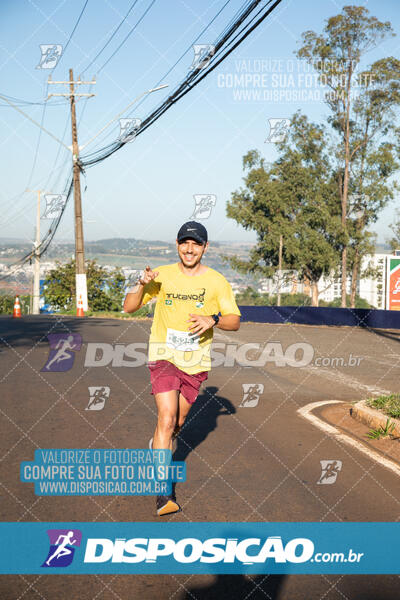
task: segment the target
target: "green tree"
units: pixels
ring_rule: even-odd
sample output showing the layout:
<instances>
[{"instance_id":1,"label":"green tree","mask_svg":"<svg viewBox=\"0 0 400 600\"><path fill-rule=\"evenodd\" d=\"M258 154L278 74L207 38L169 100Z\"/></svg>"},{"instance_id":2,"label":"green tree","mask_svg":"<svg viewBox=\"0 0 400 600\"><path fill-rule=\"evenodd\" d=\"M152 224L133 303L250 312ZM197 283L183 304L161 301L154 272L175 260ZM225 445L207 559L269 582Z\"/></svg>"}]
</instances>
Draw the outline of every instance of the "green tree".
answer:
<instances>
[{"instance_id":1,"label":"green tree","mask_svg":"<svg viewBox=\"0 0 400 600\"><path fill-rule=\"evenodd\" d=\"M247 306L257 305L258 306L277 306L277 296L264 294L258 292L249 286L247 289L242 292L237 293L235 297L238 305ZM285 293L281 295L281 306L307 306L311 304L311 298L305 294L297 293L291 294Z\"/></svg>"},{"instance_id":2,"label":"green tree","mask_svg":"<svg viewBox=\"0 0 400 600\"><path fill-rule=\"evenodd\" d=\"M360 74L362 82L361 92L354 102L354 119L351 124L350 187L351 193L348 214L350 245L354 251L348 267L352 269L350 306L354 308L357 283L362 257L374 251L373 234L366 229L376 221L381 211L394 196L399 187L392 177L400 166L398 158L399 147L398 140L398 130L394 125L396 118L396 109L400 102L400 61L392 57L376 61L367 70Z\"/></svg>"},{"instance_id":3,"label":"green tree","mask_svg":"<svg viewBox=\"0 0 400 600\"><path fill-rule=\"evenodd\" d=\"M268 168L256 150L250 151L243 159L243 166L247 173L244 179L245 187L233 193L231 200L227 204L227 216L234 219L246 229L257 231L257 244L252 248L248 261L226 257L232 267L240 271L272 277L278 270L280 236L283 236L282 269L298 271L300 279L310 280L313 307L318 305L318 283L322 275L330 275L337 267L339 261L337 235L340 228L340 217L336 201L337 193L329 160L329 145L323 128L308 121L304 115L296 112L291 121L288 138L278 146L282 156Z\"/></svg>"},{"instance_id":4,"label":"green tree","mask_svg":"<svg viewBox=\"0 0 400 600\"><path fill-rule=\"evenodd\" d=\"M318 34L313 31L306 31L302 36L302 46L297 52L297 56L304 59L316 69L320 82L328 86L330 92L324 97L331 111L330 122L339 137L336 155L338 162L337 174L341 216L342 237L341 242L341 271L342 275L341 296L341 306L346 307L346 284L348 269L348 249L350 234L348 226L349 209L349 196L352 191L363 197L365 193L360 185L365 174L364 168L371 168L367 156L375 151L367 151L373 137L377 137L385 129L384 120L391 111L395 102L397 91L389 89L399 75L394 72L398 65L396 59L391 58L376 62L369 71L367 78L365 72L357 75L357 69L364 55L387 37L394 35L390 22L381 22L370 14L366 7L352 6L345 6L340 14L329 18L322 34ZM355 232L359 235L372 217L368 211L359 221ZM355 181L351 181L351 166L353 161L358 161L358 171L355 175ZM354 252L354 266L357 273L359 267L360 256ZM359 100L354 100L355 87L359 93ZM382 157L386 152L382 147ZM379 114L382 120L379 124Z\"/></svg>"},{"instance_id":5,"label":"green tree","mask_svg":"<svg viewBox=\"0 0 400 600\"><path fill-rule=\"evenodd\" d=\"M391 251L394 252L399 249L400 249L400 209L396 209L395 213L395 217L396 219L390 226L391 229L395 236L388 240L389 245L390 243Z\"/></svg>"},{"instance_id":6,"label":"green tree","mask_svg":"<svg viewBox=\"0 0 400 600\"><path fill-rule=\"evenodd\" d=\"M110 273L102 267L97 264L95 260L87 260L86 265L88 300L89 308L94 311L120 311L122 308L122 302L124 294L125 279L120 270L116 269ZM44 295L46 303L58 309L70 310L76 305L76 284L75 279L76 271L74 259L67 263L56 262L56 267L49 272L44 282Z\"/></svg>"},{"instance_id":7,"label":"green tree","mask_svg":"<svg viewBox=\"0 0 400 600\"><path fill-rule=\"evenodd\" d=\"M6 314L11 315L13 314L15 299L15 295L11 295L6 292L0 291L0 314ZM20 304L21 308L21 314L29 314L30 295L19 295Z\"/></svg>"}]
</instances>

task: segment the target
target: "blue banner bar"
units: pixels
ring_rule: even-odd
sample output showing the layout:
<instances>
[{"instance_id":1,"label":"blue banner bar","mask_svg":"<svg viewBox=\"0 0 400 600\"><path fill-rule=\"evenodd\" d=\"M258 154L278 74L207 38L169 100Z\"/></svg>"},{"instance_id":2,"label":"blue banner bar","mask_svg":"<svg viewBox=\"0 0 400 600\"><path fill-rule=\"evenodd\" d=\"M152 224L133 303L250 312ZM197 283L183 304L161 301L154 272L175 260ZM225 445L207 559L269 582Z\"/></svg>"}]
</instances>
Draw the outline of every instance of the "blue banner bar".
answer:
<instances>
[{"instance_id":1,"label":"blue banner bar","mask_svg":"<svg viewBox=\"0 0 400 600\"><path fill-rule=\"evenodd\" d=\"M400 574L400 523L271 523L265 522L235 523L123 522L20 523L0 523L2 543L0 549L0 574L177 574L181 573L222 574L261 573L283 574Z\"/></svg>"}]
</instances>

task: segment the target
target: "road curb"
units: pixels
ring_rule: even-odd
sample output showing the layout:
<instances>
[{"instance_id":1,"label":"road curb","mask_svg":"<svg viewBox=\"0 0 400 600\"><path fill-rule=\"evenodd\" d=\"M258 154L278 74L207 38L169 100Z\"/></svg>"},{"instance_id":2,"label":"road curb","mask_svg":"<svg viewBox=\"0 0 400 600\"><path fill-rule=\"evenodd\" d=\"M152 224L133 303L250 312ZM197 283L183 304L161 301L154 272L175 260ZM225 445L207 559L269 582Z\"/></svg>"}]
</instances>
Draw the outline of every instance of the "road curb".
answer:
<instances>
[{"instance_id":1,"label":"road curb","mask_svg":"<svg viewBox=\"0 0 400 600\"><path fill-rule=\"evenodd\" d=\"M297 414L306 419L325 433L338 441L356 449L376 462L395 473L398 476L400 476L400 465L396 461L389 459L348 434L341 431L336 427L325 421L313 414L313 410L325 406L336 404L343 404L343 401L333 400L313 402L297 409Z\"/></svg>"},{"instance_id":2,"label":"road curb","mask_svg":"<svg viewBox=\"0 0 400 600\"><path fill-rule=\"evenodd\" d=\"M400 437L400 420L390 417L371 407L367 406L365 400L361 400L352 407L350 412L352 417L366 425L374 429L385 428L388 418L394 424L394 428L390 434Z\"/></svg>"}]
</instances>

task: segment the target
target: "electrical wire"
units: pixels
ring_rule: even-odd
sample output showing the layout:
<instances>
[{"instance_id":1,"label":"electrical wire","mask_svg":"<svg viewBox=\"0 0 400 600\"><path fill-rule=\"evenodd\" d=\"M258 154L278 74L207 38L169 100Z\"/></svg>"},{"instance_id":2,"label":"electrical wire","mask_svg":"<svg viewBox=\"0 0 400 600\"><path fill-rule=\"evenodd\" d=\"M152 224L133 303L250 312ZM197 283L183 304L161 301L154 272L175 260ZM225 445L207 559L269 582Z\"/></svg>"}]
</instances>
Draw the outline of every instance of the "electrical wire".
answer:
<instances>
[{"instance_id":1,"label":"electrical wire","mask_svg":"<svg viewBox=\"0 0 400 600\"><path fill-rule=\"evenodd\" d=\"M175 89L169 97L143 121L136 135L140 134L149 127L177 102L206 77L250 35L279 4L282 0L270 0L240 30L240 28L262 0L254 0L251 2L247 2L246 5L231 25L226 27L215 43L215 51L209 56L202 57L202 63L207 60L207 66L203 70L203 64L193 69ZM45 237L41 242L39 248L40 256L45 253L54 237L71 195L73 188L73 181L71 173L66 183L67 197L63 209L50 227ZM126 143L119 140L97 152L92 153L81 159L79 165L81 169L91 166L103 160L121 148ZM15 264L22 264L32 258L34 251L33 250ZM254 22L258 15L262 15Z\"/></svg>"},{"instance_id":2,"label":"electrical wire","mask_svg":"<svg viewBox=\"0 0 400 600\"><path fill-rule=\"evenodd\" d=\"M256 22L249 27L248 22L240 32L241 37L230 49L225 52L225 47L227 43L258 6L262 0L253 0L244 7L240 14L231 26L225 30L224 35L220 36L213 45L214 51L212 55L202 58L209 60L208 66L202 75L202 66L192 70L176 88L173 93L152 112L141 124L136 134L136 137L142 133L176 103L180 99L200 82L238 46L276 7L283 0L269 0L267 4L262 7L264 13ZM81 158L83 167L89 167L106 158L121 148L126 142L120 140L116 140L108 146L93 153Z\"/></svg>"},{"instance_id":3,"label":"electrical wire","mask_svg":"<svg viewBox=\"0 0 400 600\"><path fill-rule=\"evenodd\" d=\"M26 188L30 185L37 162L41 138L42 130L45 118L46 110L48 103L46 100L42 103L30 103L19 100L19 102L29 104L43 104L42 116L41 117L40 129L34 154L34 158L28 182ZM59 65L70 43L82 17L89 0L86 0L77 19L62 53L60 59L55 66L51 69L51 73L54 73L55 68ZM44 245L43 247L48 247L47 240L53 238L64 210L61 211L60 218L53 221L43 239ZM17 219L22 215L25 210L25 207L21 207L11 218L11 223ZM48 183L51 176L56 170L56 165L61 147L60 144L58 151L52 170L50 172L47 182ZM31 253L19 260L16 264L22 264L31 258L32 253ZM45 98L47 98L49 85L47 80ZM65 137L68 120L64 130L63 138ZM69 101L62 101L56 104L66 104ZM39 247L39 253L41 256L42 241ZM24 192L22 192L19 197L23 196ZM61 168L62 170L65 166L65 163ZM37 248L32 252L37 252ZM55 105L56 103L51 103L51 105ZM54 226L55 227L54 234L53 232Z\"/></svg>"},{"instance_id":4,"label":"electrical wire","mask_svg":"<svg viewBox=\"0 0 400 600\"><path fill-rule=\"evenodd\" d=\"M84 5L78 18L73 29L65 46L63 50L62 55L56 66L58 66L66 51L78 26L83 14L85 10L89 0L86 0Z\"/></svg>"},{"instance_id":5,"label":"electrical wire","mask_svg":"<svg viewBox=\"0 0 400 600\"><path fill-rule=\"evenodd\" d=\"M157 83L152 86L154 88L158 87L175 68L188 52L192 50L194 45L204 34L210 27L226 7L231 0L227 0L210 21L186 49L169 69L161 78ZM140 108L139 107L149 98L147 94L135 107L128 115L129 117ZM104 144L105 140L109 138L113 133L109 131L95 147L96 148ZM251 2L251 0L247 0L242 7L242 9L239 9L233 18L232 18L227 27L232 23L243 8Z\"/></svg>"},{"instance_id":6,"label":"electrical wire","mask_svg":"<svg viewBox=\"0 0 400 600\"><path fill-rule=\"evenodd\" d=\"M111 60L125 43L147 14L150 10L154 4L156 0L151 0L151 2L143 14L129 32L117 48L102 66L97 72L96 74L99 74Z\"/></svg>"},{"instance_id":7,"label":"electrical wire","mask_svg":"<svg viewBox=\"0 0 400 600\"><path fill-rule=\"evenodd\" d=\"M138 0L134 0L125 16L124 17L121 21L108 40L97 54L95 57L81 73L82 76L98 58L110 43L123 24L126 20L130 13L138 2Z\"/></svg>"}]
</instances>

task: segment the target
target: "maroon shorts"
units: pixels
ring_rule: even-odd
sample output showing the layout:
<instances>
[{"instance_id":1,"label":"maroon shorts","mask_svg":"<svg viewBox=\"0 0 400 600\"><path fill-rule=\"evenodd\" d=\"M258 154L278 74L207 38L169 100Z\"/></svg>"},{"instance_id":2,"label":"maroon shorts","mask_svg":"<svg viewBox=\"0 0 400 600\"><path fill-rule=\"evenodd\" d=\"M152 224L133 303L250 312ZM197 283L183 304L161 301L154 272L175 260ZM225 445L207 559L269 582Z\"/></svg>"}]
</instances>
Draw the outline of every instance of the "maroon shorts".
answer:
<instances>
[{"instance_id":1,"label":"maroon shorts","mask_svg":"<svg viewBox=\"0 0 400 600\"><path fill-rule=\"evenodd\" d=\"M194 374L189 374L181 370L172 363L166 360L148 361L148 365L150 372L152 391L152 395L162 392L173 390L179 390L187 401L191 404L195 402L202 382L208 378L208 372L206 371Z\"/></svg>"}]
</instances>

